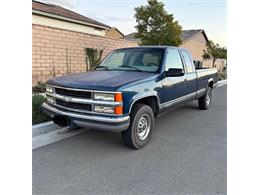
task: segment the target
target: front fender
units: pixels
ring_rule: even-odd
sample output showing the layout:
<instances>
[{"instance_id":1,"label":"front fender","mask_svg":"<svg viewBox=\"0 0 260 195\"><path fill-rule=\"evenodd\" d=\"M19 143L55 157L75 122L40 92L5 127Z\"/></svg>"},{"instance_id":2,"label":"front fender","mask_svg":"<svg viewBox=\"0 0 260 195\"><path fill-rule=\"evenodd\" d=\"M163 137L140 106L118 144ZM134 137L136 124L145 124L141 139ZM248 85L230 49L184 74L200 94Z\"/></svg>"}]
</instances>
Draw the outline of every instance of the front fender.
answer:
<instances>
[{"instance_id":1,"label":"front fender","mask_svg":"<svg viewBox=\"0 0 260 195\"><path fill-rule=\"evenodd\" d=\"M135 95L130 99L129 100L127 106L126 104L126 108L125 112L129 114L131 113L131 110L135 102L144 98L151 97L156 97L157 99L158 107L160 104L160 100L158 96L157 91L145 91L147 92L139 93Z\"/></svg>"}]
</instances>

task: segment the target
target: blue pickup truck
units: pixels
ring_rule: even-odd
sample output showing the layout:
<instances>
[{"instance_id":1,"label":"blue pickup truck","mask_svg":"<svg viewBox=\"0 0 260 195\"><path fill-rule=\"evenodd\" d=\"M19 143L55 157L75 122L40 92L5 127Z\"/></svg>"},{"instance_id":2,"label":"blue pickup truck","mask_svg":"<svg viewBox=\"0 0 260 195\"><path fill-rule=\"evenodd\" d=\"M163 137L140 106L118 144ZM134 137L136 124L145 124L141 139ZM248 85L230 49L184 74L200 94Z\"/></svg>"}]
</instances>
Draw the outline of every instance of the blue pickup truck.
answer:
<instances>
[{"instance_id":1,"label":"blue pickup truck","mask_svg":"<svg viewBox=\"0 0 260 195\"><path fill-rule=\"evenodd\" d=\"M141 148L147 144L151 137L154 126L155 118L168 108L174 108L179 107L193 100L198 100L198 107L203 110L207 110L210 107L212 99L212 91L217 81L217 69L195 69L191 55L189 51L181 48L166 46L145 46L139 47L116 49L106 56L100 64L96 67L94 71L59 77L47 81L46 86L46 92L47 102L42 105L43 111L49 115L55 123L61 126L69 126L70 128L87 127L114 132L121 132L123 142L128 146L137 149Z\"/></svg>"}]
</instances>

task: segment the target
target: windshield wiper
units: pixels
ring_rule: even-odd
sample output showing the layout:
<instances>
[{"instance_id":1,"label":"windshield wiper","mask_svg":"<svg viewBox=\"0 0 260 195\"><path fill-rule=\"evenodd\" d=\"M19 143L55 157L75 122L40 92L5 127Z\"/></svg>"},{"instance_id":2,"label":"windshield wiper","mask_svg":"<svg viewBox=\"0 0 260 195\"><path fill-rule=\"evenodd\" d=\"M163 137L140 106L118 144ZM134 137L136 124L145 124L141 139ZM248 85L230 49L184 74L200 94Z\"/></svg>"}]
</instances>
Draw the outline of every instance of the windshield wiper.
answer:
<instances>
[{"instance_id":1,"label":"windshield wiper","mask_svg":"<svg viewBox=\"0 0 260 195\"><path fill-rule=\"evenodd\" d=\"M133 66L127 65L121 65L117 67L124 67L131 68L138 71L143 72L144 72L144 71L140 69Z\"/></svg>"},{"instance_id":2,"label":"windshield wiper","mask_svg":"<svg viewBox=\"0 0 260 195\"><path fill-rule=\"evenodd\" d=\"M96 67L95 70L100 69L111 70L106 66L104 66L100 65Z\"/></svg>"}]
</instances>

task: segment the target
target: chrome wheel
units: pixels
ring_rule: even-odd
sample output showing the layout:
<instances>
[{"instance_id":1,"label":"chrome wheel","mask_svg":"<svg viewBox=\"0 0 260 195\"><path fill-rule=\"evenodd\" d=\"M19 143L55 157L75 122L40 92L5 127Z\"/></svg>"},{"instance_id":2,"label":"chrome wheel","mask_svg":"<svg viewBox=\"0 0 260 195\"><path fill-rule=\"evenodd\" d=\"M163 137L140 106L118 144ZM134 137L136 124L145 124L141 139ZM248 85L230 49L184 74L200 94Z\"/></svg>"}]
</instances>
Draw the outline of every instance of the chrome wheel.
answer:
<instances>
[{"instance_id":1,"label":"chrome wheel","mask_svg":"<svg viewBox=\"0 0 260 195\"><path fill-rule=\"evenodd\" d=\"M143 114L140 118L138 122L137 131L137 136L139 140L145 140L149 134L151 126L151 122L150 118L147 114Z\"/></svg>"}]
</instances>

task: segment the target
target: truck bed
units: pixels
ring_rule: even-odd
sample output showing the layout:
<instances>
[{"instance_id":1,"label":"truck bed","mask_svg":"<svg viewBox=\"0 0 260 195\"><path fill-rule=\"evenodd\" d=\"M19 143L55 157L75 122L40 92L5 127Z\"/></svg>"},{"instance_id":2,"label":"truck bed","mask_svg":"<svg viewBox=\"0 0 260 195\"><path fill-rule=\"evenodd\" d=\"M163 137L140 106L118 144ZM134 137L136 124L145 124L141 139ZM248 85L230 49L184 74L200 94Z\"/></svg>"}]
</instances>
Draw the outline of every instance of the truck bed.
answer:
<instances>
[{"instance_id":1,"label":"truck bed","mask_svg":"<svg viewBox=\"0 0 260 195\"><path fill-rule=\"evenodd\" d=\"M197 75L197 87L198 91L203 89L207 88L209 82L212 78L213 83L216 83L218 79L217 74L217 69L215 68L199 68L201 69L196 69L195 71Z\"/></svg>"},{"instance_id":2,"label":"truck bed","mask_svg":"<svg viewBox=\"0 0 260 195\"><path fill-rule=\"evenodd\" d=\"M198 76L198 78L206 76L211 76L215 74L217 74L217 69L215 68L199 68L194 70L196 71L196 72Z\"/></svg>"}]
</instances>

